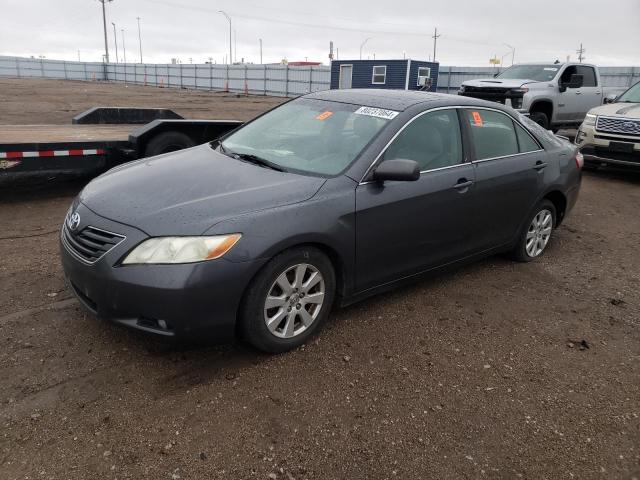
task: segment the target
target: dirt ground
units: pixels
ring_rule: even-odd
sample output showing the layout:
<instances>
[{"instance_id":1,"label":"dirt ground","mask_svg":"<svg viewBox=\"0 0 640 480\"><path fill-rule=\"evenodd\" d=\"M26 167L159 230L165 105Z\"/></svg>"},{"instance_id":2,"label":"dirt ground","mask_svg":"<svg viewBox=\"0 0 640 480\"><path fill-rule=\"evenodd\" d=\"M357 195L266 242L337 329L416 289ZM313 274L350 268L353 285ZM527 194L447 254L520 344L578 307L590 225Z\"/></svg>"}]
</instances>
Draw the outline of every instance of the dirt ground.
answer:
<instances>
[{"instance_id":1,"label":"dirt ground","mask_svg":"<svg viewBox=\"0 0 640 480\"><path fill-rule=\"evenodd\" d=\"M319 337L299 350L279 356L265 356L243 345L201 347L168 345L103 322L84 312L65 286L58 257L57 229L71 200L83 185L75 183L29 191L0 191L0 478L5 479L287 479L639 479L640 469L640 176L597 172L585 174L579 203L556 233L545 257L526 265L496 257L335 312ZM78 111L95 104L148 105L168 107L190 116L248 118L281 100L265 98L230 98L208 93L77 83L0 80L0 123L66 122Z\"/></svg>"}]
</instances>

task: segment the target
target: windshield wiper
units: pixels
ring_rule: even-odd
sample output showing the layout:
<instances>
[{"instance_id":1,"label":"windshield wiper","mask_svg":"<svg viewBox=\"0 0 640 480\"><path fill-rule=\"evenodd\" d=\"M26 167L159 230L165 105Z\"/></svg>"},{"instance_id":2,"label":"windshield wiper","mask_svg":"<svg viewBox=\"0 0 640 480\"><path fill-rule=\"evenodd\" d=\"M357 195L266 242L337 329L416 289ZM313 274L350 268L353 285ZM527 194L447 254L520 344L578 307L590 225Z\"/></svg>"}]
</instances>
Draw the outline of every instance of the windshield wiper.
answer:
<instances>
[{"instance_id":1,"label":"windshield wiper","mask_svg":"<svg viewBox=\"0 0 640 480\"><path fill-rule=\"evenodd\" d=\"M282 172L286 172L286 170L278 165L271 162L261 157L251 154L234 152L224 147L222 142L218 142L218 147L220 152L229 157L245 161L267 168Z\"/></svg>"},{"instance_id":2,"label":"windshield wiper","mask_svg":"<svg viewBox=\"0 0 640 480\"><path fill-rule=\"evenodd\" d=\"M261 157L252 154L229 152L229 154L235 158L246 161L264 167L272 169L277 171L284 172L285 169Z\"/></svg>"}]
</instances>

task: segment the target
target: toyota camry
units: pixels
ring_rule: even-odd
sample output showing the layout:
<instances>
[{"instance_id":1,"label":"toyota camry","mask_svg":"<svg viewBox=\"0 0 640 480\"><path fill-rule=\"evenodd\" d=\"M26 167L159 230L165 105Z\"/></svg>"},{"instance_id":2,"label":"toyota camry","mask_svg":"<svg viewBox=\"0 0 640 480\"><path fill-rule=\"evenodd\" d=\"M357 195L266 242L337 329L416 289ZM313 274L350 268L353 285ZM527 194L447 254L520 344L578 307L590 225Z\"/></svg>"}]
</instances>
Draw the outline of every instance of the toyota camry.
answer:
<instances>
[{"instance_id":1,"label":"toyota camry","mask_svg":"<svg viewBox=\"0 0 640 480\"><path fill-rule=\"evenodd\" d=\"M320 329L332 309L438 271L501 252L509 252L517 261L531 261L544 254L553 232L572 208L578 196L583 159L577 148L503 105L470 98L421 92L381 90L331 90L303 96L279 106L211 143L118 166L90 182L72 203L61 230L61 256L66 278L79 301L96 316L133 328L168 337L225 341L239 336L265 352L281 352L299 346Z\"/></svg>"}]
</instances>

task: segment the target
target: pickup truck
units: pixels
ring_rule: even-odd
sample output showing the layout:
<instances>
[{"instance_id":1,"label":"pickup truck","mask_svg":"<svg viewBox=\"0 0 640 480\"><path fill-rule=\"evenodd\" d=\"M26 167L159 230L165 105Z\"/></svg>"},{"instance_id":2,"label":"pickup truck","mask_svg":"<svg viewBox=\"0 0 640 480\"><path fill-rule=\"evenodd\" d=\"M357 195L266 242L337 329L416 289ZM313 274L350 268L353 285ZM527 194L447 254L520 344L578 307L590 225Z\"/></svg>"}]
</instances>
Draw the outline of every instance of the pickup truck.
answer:
<instances>
[{"instance_id":1,"label":"pickup truck","mask_svg":"<svg viewBox=\"0 0 640 480\"><path fill-rule=\"evenodd\" d=\"M633 168L640 171L640 81L619 96L606 96L604 105L591 109L587 114L577 133L575 142L583 154L586 165L595 167L608 166Z\"/></svg>"},{"instance_id":2,"label":"pickup truck","mask_svg":"<svg viewBox=\"0 0 640 480\"><path fill-rule=\"evenodd\" d=\"M598 69L595 65L576 63L558 63L540 64L515 64L491 78L463 82L458 93L465 96L494 101L510 106L519 112L528 116L542 127L556 131L561 128L579 126L591 108L601 105L608 94L621 93L618 89L603 89Z\"/></svg>"}]
</instances>

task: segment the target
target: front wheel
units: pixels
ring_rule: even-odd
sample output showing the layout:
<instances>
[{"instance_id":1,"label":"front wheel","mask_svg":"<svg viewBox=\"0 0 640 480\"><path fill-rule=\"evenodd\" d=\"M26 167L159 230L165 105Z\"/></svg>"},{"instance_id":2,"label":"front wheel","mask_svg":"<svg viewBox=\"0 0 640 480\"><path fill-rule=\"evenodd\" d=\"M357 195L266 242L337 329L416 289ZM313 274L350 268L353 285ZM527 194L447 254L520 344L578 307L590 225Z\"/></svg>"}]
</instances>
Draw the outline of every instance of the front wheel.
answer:
<instances>
[{"instance_id":1,"label":"front wheel","mask_svg":"<svg viewBox=\"0 0 640 480\"><path fill-rule=\"evenodd\" d=\"M513 252L513 256L517 261L528 262L540 257L545 251L551 237L554 228L556 224L556 211L553 203L548 200L543 200L536 208L533 214L529 219L524 230L521 234L517 245Z\"/></svg>"},{"instance_id":2,"label":"front wheel","mask_svg":"<svg viewBox=\"0 0 640 480\"><path fill-rule=\"evenodd\" d=\"M333 302L336 286L335 273L331 262L324 253L314 247L299 247L284 252L276 256L261 270L248 287L240 314L240 325L245 339L258 349L271 353L278 353L290 350L303 344L318 330L327 318Z\"/></svg>"},{"instance_id":3,"label":"front wheel","mask_svg":"<svg viewBox=\"0 0 640 480\"><path fill-rule=\"evenodd\" d=\"M543 128L548 130L550 125L550 121L546 114L542 112L532 112L529 116L530 119L541 126Z\"/></svg>"}]
</instances>

